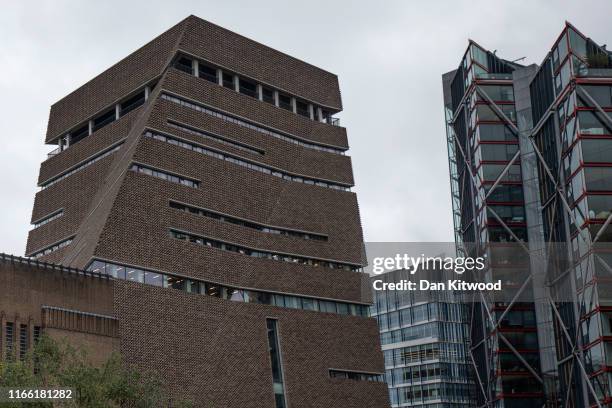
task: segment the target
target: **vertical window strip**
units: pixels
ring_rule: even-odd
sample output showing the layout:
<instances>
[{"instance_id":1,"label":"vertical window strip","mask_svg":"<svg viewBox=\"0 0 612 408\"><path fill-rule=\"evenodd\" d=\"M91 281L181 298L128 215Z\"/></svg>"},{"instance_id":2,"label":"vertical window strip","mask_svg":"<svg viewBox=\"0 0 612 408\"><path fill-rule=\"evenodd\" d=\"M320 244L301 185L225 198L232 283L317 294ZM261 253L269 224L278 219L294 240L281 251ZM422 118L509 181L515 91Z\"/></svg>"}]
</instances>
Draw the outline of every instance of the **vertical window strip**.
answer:
<instances>
[{"instance_id":1,"label":"vertical window strip","mask_svg":"<svg viewBox=\"0 0 612 408\"><path fill-rule=\"evenodd\" d=\"M14 322L6 322L5 325L5 339L4 337L5 342L6 358L7 360L11 360L14 356L13 357L14 347Z\"/></svg>"},{"instance_id":2,"label":"vertical window strip","mask_svg":"<svg viewBox=\"0 0 612 408\"><path fill-rule=\"evenodd\" d=\"M24 361L25 359L28 348L28 326L24 324L20 324L19 341L19 357L21 361Z\"/></svg>"},{"instance_id":3,"label":"vertical window strip","mask_svg":"<svg viewBox=\"0 0 612 408\"><path fill-rule=\"evenodd\" d=\"M286 408L286 400L284 386L284 376L282 366L282 362L279 337L278 332L278 322L274 319L266 319L267 331L272 373L273 389L275 400L275 408Z\"/></svg>"}]
</instances>

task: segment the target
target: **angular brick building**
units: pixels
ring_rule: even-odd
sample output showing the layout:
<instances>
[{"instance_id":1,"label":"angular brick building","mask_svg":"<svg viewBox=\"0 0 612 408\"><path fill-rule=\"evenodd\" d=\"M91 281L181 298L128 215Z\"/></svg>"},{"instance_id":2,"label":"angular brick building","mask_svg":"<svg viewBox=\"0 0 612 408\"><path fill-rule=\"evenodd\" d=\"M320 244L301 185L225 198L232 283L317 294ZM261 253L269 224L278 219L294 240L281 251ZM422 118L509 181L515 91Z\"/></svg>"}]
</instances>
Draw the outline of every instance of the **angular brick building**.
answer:
<instances>
[{"instance_id":1,"label":"angular brick building","mask_svg":"<svg viewBox=\"0 0 612 408\"><path fill-rule=\"evenodd\" d=\"M110 281L113 311L104 310L104 315L117 323L116 347L129 363L159 372L178 397L217 407L380 407L389 405L386 388L380 377L384 370L376 322L366 315L372 297L361 269L365 261L357 198L354 192L346 131L332 115L343 109L337 76L196 17L190 16L52 106L45 143L59 145L41 167L26 256L37 260L83 270Z\"/></svg>"}]
</instances>

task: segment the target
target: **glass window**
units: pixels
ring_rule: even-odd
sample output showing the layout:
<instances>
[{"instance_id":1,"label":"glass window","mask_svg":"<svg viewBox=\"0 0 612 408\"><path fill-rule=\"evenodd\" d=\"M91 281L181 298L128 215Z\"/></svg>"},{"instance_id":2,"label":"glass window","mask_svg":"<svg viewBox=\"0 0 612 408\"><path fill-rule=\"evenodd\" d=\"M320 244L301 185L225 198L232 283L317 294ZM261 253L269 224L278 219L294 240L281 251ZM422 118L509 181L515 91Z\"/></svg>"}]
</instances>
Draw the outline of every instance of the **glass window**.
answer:
<instances>
[{"instance_id":1,"label":"glass window","mask_svg":"<svg viewBox=\"0 0 612 408\"><path fill-rule=\"evenodd\" d=\"M517 139L513 132L506 125L502 124L480 124L478 127L479 137L481 141L512 141Z\"/></svg>"},{"instance_id":2,"label":"glass window","mask_svg":"<svg viewBox=\"0 0 612 408\"><path fill-rule=\"evenodd\" d=\"M305 310L311 310L315 311L319 309L318 304L318 300L309 298L303 298L302 301L302 308Z\"/></svg>"},{"instance_id":3,"label":"glass window","mask_svg":"<svg viewBox=\"0 0 612 408\"><path fill-rule=\"evenodd\" d=\"M234 82L234 78L233 74L226 72L222 72L222 83L224 87L231 89L235 89Z\"/></svg>"},{"instance_id":4,"label":"glass window","mask_svg":"<svg viewBox=\"0 0 612 408\"><path fill-rule=\"evenodd\" d=\"M559 63L560 63L565 59L568 54L567 34L564 34L561 38L557 45Z\"/></svg>"},{"instance_id":5,"label":"glass window","mask_svg":"<svg viewBox=\"0 0 612 408\"><path fill-rule=\"evenodd\" d=\"M109 275L117 279L126 279L126 274L125 267L118 265L111 264L107 264L106 270Z\"/></svg>"},{"instance_id":6,"label":"glass window","mask_svg":"<svg viewBox=\"0 0 612 408\"><path fill-rule=\"evenodd\" d=\"M337 313L345 315L349 314L349 309L347 304L345 303L339 303L341 302L337 303Z\"/></svg>"},{"instance_id":7,"label":"glass window","mask_svg":"<svg viewBox=\"0 0 612 408\"><path fill-rule=\"evenodd\" d=\"M570 70L570 64L568 59L563 65L559 72L555 77L554 82L555 80L555 86L556 94L559 95L565 88L569 84L571 71Z\"/></svg>"},{"instance_id":8,"label":"glass window","mask_svg":"<svg viewBox=\"0 0 612 408\"><path fill-rule=\"evenodd\" d=\"M199 65L199 77L214 83L218 83L217 73L217 69L201 63Z\"/></svg>"},{"instance_id":9,"label":"glass window","mask_svg":"<svg viewBox=\"0 0 612 408\"><path fill-rule=\"evenodd\" d=\"M308 103L304 101L296 100L296 110L299 115L304 116L310 118L310 113L308 105Z\"/></svg>"},{"instance_id":10,"label":"glass window","mask_svg":"<svg viewBox=\"0 0 612 408\"><path fill-rule=\"evenodd\" d=\"M487 161L510 161L514 156L518 150L518 145L514 144L509 145L503 144L480 144L480 151L482 160Z\"/></svg>"},{"instance_id":11,"label":"glass window","mask_svg":"<svg viewBox=\"0 0 612 408\"><path fill-rule=\"evenodd\" d=\"M579 111L578 114L579 124L580 128L580 132L584 134L598 135L607 134L612 134L612 133L604 123L598 118L596 113L591 111Z\"/></svg>"},{"instance_id":12,"label":"glass window","mask_svg":"<svg viewBox=\"0 0 612 408\"><path fill-rule=\"evenodd\" d=\"M191 74L193 74L192 60L189 58L182 56L176 60L175 65L176 68L184 72Z\"/></svg>"},{"instance_id":13,"label":"glass window","mask_svg":"<svg viewBox=\"0 0 612 408\"><path fill-rule=\"evenodd\" d=\"M487 207L488 214L488 218L492 220L498 220L494 215L490 213L490 210L494 211L500 219L501 218L504 222L525 222L525 212L523 206L509 206L495 205L491 205Z\"/></svg>"},{"instance_id":14,"label":"glass window","mask_svg":"<svg viewBox=\"0 0 612 408\"><path fill-rule=\"evenodd\" d=\"M262 86L262 96L263 101L269 103L275 106L274 90L270 88L264 86L263 88Z\"/></svg>"},{"instance_id":15,"label":"glass window","mask_svg":"<svg viewBox=\"0 0 612 408\"><path fill-rule=\"evenodd\" d=\"M486 52L479 47L475 45L471 46L473 60L479 63L482 67L487 68L488 68L488 65L487 56Z\"/></svg>"},{"instance_id":16,"label":"glass window","mask_svg":"<svg viewBox=\"0 0 612 408\"><path fill-rule=\"evenodd\" d=\"M239 82L239 89L240 93L250 96L254 98L258 98L257 85L255 82L250 81L240 77Z\"/></svg>"},{"instance_id":17,"label":"glass window","mask_svg":"<svg viewBox=\"0 0 612 408\"><path fill-rule=\"evenodd\" d=\"M602 107L612 107L612 87L604 85L581 85L582 89L587 93L594 99L596 103ZM579 97L580 106L591 107L589 102L581 100L583 99Z\"/></svg>"},{"instance_id":18,"label":"glass window","mask_svg":"<svg viewBox=\"0 0 612 408\"><path fill-rule=\"evenodd\" d=\"M120 104L120 116L122 116L144 104L145 100L145 91L143 90L132 97L125 101Z\"/></svg>"},{"instance_id":19,"label":"glass window","mask_svg":"<svg viewBox=\"0 0 612 408\"><path fill-rule=\"evenodd\" d=\"M585 59L587 54L586 50L587 48L585 39L571 28L568 29L569 35L570 45L573 53Z\"/></svg>"},{"instance_id":20,"label":"glass window","mask_svg":"<svg viewBox=\"0 0 612 408\"><path fill-rule=\"evenodd\" d=\"M163 286L164 281L164 277L162 274L154 272L145 272L144 275L144 283L147 284L155 286Z\"/></svg>"},{"instance_id":21,"label":"glass window","mask_svg":"<svg viewBox=\"0 0 612 408\"><path fill-rule=\"evenodd\" d=\"M290 96L285 94L280 93L278 94L279 100L279 107L293 112L293 108Z\"/></svg>"},{"instance_id":22,"label":"glass window","mask_svg":"<svg viewBox=\"0 0 612 408\"><path fill-rule=\"evenodd\" d=\"M495 121L502 122L503 120L489 105L479 104L476 106L476 110L477 116L479 121ZM515 110L514 105L501 104L497 106L510 121L516 121L516 114Z\"/></svg>"},{"instance_id":23,"label":"glass window","mask_svg":"<svg viewBox=\"0 0 612 408\"><path fill-rule=\"evenodd\" d=\"M99 261L95 260L97 261L92 262L90 266L88 267L88 271L94 272L95 273L106 274L106 264L103 262Z\"/></svg>"},{"instance_id":24,"label":"glass window","mask_svg":"<svg viewBox=\"0 0 612 408\"><path fill-rule=\"evenodd\" d=\"M76 143L89 135L89 126L90 125L86 124L85 125L71 132L70 133L70 144L72 145Z\"/></svg>"},{"instance_id":25,"label":"glass window","mask_svg":"<svg viewBox=\"0 0 612 408\"><path fill-rule=\"evenodd\" d=\"M112 109L100 115L96 118L94 119L93 124L93 131L95 131L101 128L114 121L116 117L116 115L115 108Z\"/></svg>"},{"instance_id":26,"label":"glass window","mask_svg":"<svg viewBox=\"0 0 612 408\"><path fill-rule=\"evenodd\" d=\"M127 269L126 267L126 280L127 280L144 283L144 274L142 270L128 267Z\"/></svg>"},{"instance_id":27,"label":"glass window","mask_svg":"<svg viewBox=\"0 0 612 408\"><path fill-rule=\"evenodd\" d=\"M494 101L499 102L514 101L513 86L494 85L481 85L480 88Z\"/></svg>"},{"instance_id":28,"label":"glass window","mask_svg":"<svg viewBox=\"0 0 612 408\"><path fill-rule=\"evenodd\" d=\"M172 276L168 276L168 277L165 283L166 283L166 287L169 288L181 290L185 290L185 283L186 283L184 278L181 278Z\"/></svg>"},{"instance_id":29,"label":"glass window","mask_svg":"<svg viewBox=\"0 0 612 408\"><path fill-rule=\"evenodd\" d=\"M506 166L507 165L501 164L485 164L480 167L482 180L492 181L496 181L498 176L500 175ZM503 176L502 181L521 181L520 165L514 163Z\"/></svg>"},{"instance_id":30,"label":"glass window","mask_svg":"<svg viewBox=\"0 0 612 408\"><path fill-rule=\"evenodd\" d=\"M322 301L319 301L320 307L321 312L336 313L336 303L334 302L320 300Z\"/></svg>"},{"instance_id":31,"label":"glass window","mask_svg":"<svg viewBox=\"0 0 612 408\"><path fill-rule=\"evenodd\" d=\"M612 195L588 195L588 215L590 219L607 219L612 211Z\"/></svg>"},{"instance_id":32,"label":"glass window","mask_svg":"<svg viewBox=\"0 0 612 408\"><path fill-rule=\"evenodd\" d=\"M583 161L586 163L608 163L612 162L612 140L608 139L583 139L580 143L582 150Z\"/></svg>"},{"instance_id":33,"label":"glass window","mask_svg":"<svg viewBox=\"0 0 612 408\"><path fill-rule=\"evenodd\" d=\"M584 171L586 185L587 191L612 191L612 167L586 167Z\"/></svg>"}]
</instances>

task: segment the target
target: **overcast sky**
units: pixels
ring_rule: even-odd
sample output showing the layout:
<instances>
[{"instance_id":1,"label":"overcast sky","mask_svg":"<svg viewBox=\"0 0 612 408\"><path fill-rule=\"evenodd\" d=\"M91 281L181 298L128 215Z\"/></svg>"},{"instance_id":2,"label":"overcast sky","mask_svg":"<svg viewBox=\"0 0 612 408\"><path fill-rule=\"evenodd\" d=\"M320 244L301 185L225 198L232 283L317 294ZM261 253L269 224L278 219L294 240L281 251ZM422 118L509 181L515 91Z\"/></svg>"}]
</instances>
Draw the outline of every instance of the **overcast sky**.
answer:
<instances>
[{"instance_id":1,"label":"overcast sky","mask_svg":"<svg viewBox=\"0 0 612 408\"><path fill-rule=\"evenodd\" d=\"M318 1L206 1L51 1L29 2L0 0L0 134L4 142L0 154L2 204L0 214L0 251L23 256L40 163L53 148L43 144L50 105L190 14L196 15L337 74L339 78L345 110L340 115L343 125L347 127L365 237L369 241L449 241L453 238L440 75L457 66L470 38L507 59L526 57L525 63L540 63L568 19L584 33L600 43L612 42L612 1L536 1L532 0L494 1Z\"/></svg>"}]
</instances>

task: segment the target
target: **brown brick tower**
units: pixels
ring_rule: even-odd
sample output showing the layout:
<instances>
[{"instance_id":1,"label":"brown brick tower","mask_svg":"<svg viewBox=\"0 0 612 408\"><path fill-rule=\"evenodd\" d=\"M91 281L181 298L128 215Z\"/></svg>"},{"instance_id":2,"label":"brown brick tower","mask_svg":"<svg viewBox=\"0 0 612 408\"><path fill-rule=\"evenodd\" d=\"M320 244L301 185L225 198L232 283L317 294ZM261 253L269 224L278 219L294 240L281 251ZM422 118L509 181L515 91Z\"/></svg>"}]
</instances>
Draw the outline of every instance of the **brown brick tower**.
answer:
<instances>
[{"instance_id":1,"label":"brown brick tower","mask_svg":"<svg viewBox=\"0 0 612 408\"><path fill-rule=\"evenodd\" d=\"M114 316L119 322L120 352L128 362L160 372L177 397L194 399L201 407L383 407L388 405L376 322L366 316L370 290L362 290L363 241L356 195L350 191L353 179L346 132L331 115L343 109L337 76L203 20L192 15L51 106L46 142L59 146L41 166L32 219L35 226L28 238L26 256L113 276Z\"/></svg>"}]
</instances>

